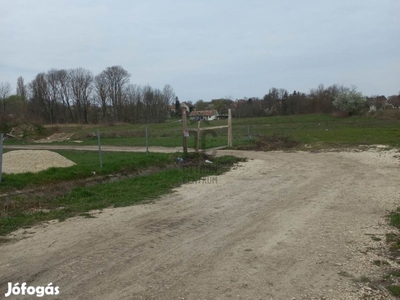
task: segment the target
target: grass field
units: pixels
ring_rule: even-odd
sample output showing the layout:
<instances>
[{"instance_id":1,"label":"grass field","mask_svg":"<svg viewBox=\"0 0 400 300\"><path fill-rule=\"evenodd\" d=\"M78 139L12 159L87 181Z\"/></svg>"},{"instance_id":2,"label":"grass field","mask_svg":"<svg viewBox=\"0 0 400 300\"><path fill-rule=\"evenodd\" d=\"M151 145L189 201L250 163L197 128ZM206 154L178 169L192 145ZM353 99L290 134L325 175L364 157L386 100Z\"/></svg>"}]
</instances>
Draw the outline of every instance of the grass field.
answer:
<instances>
[{"instance_id":1,"label":"grass field","mask_svg":"<svg viewBox=\"0 0 400 300\"><path fill-rule=\"evenodd\" d=\"M0 205L4 206L4 210L0 213L0 236L22 226L29 226L38 222L56 218L61 219L87 213L93 209L101 209L106 207L130 205L147 199L151 199L171 190L174 186L225 170L239 159L231 157L217 159L215 165L223 166L220 170L209 169L205 172L201 171L201 167L204 163L204 157L187 157L187 161L192 162L191 173L175 165L178 154L103 153L103 168L99 168L98 154L90 152L56 151L74 162L78 165L68 168L54 168L34 174L30 173L14 175L4 174L0 190ZM364 117L337 118L327 115L303 115L297 116L233 119L233 127L234 147L250 148L261 140L265 143L276 140L289 142L296 149L343 147L362 145L382 144L396 147L400 147L400 120ZM103 145L145 146L145 131L147 126L149 133L149 146L182 147L182 124L173 119L164 124L136 125L119 124L111 126L107 125L59 125L47 127L47 134L58 133L74 133L73 140L55 143L62 144L75 144L77 139L84 145L97 145L96 131L100 129ZM227 129L217 130L217 137L207 136L206 147L226 146L227 142ZM21 194L11 194L16 190L36 189L38 187L47 192L36 192ZM225 125L228 120L220 120L201 124L202 127ZM6 140L5 144L33 143L31 140ZM153 169L147 176L136 176L140 172ZM194 147L194 134L189 137L189 147ZM51 190L62 185L62 195ZM189 128L197 129L197 122L189 123ZM114 176L115 180L107 180ZM86 183L94 178L94 182ZM248 132L252 137L251 141Z\"/></svg>"},{"instance_id":2,"label":"grass field","mask_svg":"<svg viewBox=\"0 0 400 300\"><path fill-rule=\"evenodd\" d=\"M350 146L359 145L383 144L400 147L400 120L392 119L380 119L369 117L362 117L336 118L329 115L302 115L300 116L280 116L272 117L233 119L233 145L237 146L249 144L261 136L268 136L272 135L287 136L300 142L300 147L306 144L315 148ZM48 127L48 134L55 132L64 132L75 133L71 141L57 142L63 144L70 144L75 140L80 140L82 145L97 145L97 128L101 133L101 143L105 145L146 146L145 133L146 127L148 127L149 137L149 146L182 147L182 124L176 120L170 120L164 124L134 125L121 124L112 126L104 125L95 126L91 125L68 125L64 126L60 125ZM216 130L218 136L213 138L210 134L206 138L206 148L221 146L227 145L227 129ZM226 125L228 120L215 120L208 124L201 122L202 127ZM194 148L194 134L190 135L188 142L190 147ZM196 130L197 122L189 123L189 128ZM22 141L7 140L6 144L18 144ZM251 142L248 133L252 136ZM24 144L30 141L23 141Z\"/></svg>"}]
</instances>

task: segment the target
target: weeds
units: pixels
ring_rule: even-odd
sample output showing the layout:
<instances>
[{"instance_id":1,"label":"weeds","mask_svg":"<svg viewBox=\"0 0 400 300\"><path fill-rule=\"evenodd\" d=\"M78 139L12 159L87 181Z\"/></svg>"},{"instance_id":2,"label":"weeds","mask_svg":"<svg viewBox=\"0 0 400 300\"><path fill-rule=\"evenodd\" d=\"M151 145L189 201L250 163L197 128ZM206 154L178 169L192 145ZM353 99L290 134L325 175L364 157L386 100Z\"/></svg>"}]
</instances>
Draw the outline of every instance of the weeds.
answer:
<instances>
[{"instance_id":1,"label":"weeds","mask_svg":"<svg viewBox=\"0 0 400 300\"><path fill-rule=\"evenodd\" d=\"M387 288L392 295L397 297L400 296L400 286L396 285L391 285L387 287Z\"/></svg>"},{"instance_id":2,"label":"weeds","mask_svg":"<svg viewBox=\"0 0 400 300\"><path fill-rule=\"evenodd\" d=\"M399 229L400 229L400 206L396 211L391 213L389 216L390 225L391 225Z\"/></svg>"},{"instance_id":3,"label":"weeds","mask_svg":"<svg viewBox=\"0 0 400 300\"><path fill-rule=\"evenodd\" d=\"M383 260L375 260L374 259L373 264L377 266L389 265L389 263L387 261Z\"/></svg>"},{"instance_id":4,"label":"weeds","mask_svg":"<svg viewBox=\"0 0 400 300\"><path fill-rule=\"evenodd\" d=\"M386 234L386 243L388 246L388 256L384 259L379 259L372 261L373 264L382 268L385 270L384 274L381 280L376 280L379 284L383 286L394 296L399 297L400 295L400 269L393 269L389 264L388 260L395 260L398 256L400 252L400 238L398 233L392 232ZM395 228L400 229L400 208L396 208L398 209L388 215L388 223ZM372 236L373 240L377 240L376 236Z\"/></svg>"},{"instance_id":5,"label":"weeds","mask_svg":"<svg viewBox=\"0 0 400 300\"><path fill-rule=\"evenodd\" d=\"M256 137L255 141L248 145L242 146L238 146L237 149L248 150L268 151L281 150L285 150L294 148L299 146L300 142L289 136L284 135L282 136L276 134L269 136L262 136Z\"/></svg>"},{"instance_id":6,"label":"weeds","mask_svg":"<svg viewBox=\"0 0 400 300\"><path fill-rule=\"evenodd\" d=\"M371 282L371 279L366 276L362 276L357 279L358 282L367 283Z\"/></svg>"}]
</instances>

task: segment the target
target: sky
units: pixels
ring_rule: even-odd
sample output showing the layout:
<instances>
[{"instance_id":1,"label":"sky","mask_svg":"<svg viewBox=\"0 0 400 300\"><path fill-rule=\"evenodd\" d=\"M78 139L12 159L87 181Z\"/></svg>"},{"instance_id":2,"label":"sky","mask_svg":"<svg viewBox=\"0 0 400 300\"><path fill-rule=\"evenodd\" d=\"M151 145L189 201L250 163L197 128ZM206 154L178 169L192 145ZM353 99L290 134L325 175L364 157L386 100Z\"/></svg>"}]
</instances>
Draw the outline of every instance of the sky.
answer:
<instances>
[{"instance_id":1,"label":"sky","mask_svg":"<svg viewBox=\"0 0 400 300\"><path fill-rule=\"evenodd\" d=\"M197 101L228 97L234 100L245 97L263 97L273 87L306 93L322 84L329 86L333 84L354 86L366 96L379 95L389 96L400 93L400 0L200 0L0 0L0 82L9 82L15 92L17 77L22 76L27 84L39 73L55 69L69 69L81 67L92 71L95 76L109 66L121 66L131 74L130 83L162 89L165 84L170 84L181 101Z\"/></svg>"}]
</instances>

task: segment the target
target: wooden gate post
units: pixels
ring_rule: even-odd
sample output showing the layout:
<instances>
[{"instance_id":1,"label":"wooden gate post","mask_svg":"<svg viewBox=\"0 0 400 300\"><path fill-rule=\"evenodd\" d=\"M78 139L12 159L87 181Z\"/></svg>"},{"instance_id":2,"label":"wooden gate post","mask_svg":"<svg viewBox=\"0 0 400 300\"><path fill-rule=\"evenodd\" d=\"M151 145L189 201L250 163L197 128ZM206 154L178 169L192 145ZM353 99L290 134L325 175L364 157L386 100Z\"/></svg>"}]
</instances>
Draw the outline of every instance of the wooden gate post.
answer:
<instances>
[{"instance_id":1,"label":"wooden gate post","mask_svg":"<svg viewBox=\"0 0 400 300\"><path fill-rule=\"evenodd\" d=\"M201 134L200 123L202 121L198 121L197 133L196 146L196 152L199 152L200 136L201 136L200 132Z\"/></svg>"},{"instance_id":2,"label":"wooden gate post","mask_svg":"<svg viewBox=\"0 0 400 300\"><path fill-rule=\"evenodd\" d=\"M187 122L186 109L184 109L182 110L182 114L183 132L183 151L185 154L188 153L188 149L187 134L188 136Z\"/></svg>"},{"instance_id":3,"label":"wooden gate post","mask_svg":"<svg viewBox=\"0 0 400 300\"><path fill-rule=\"evenodd\" d=\"M232 147L233 145L233 143L232 138L233 140L232 131L232 120L231 109L228 109L228 147Z\"/></svg>"}]
</instances>

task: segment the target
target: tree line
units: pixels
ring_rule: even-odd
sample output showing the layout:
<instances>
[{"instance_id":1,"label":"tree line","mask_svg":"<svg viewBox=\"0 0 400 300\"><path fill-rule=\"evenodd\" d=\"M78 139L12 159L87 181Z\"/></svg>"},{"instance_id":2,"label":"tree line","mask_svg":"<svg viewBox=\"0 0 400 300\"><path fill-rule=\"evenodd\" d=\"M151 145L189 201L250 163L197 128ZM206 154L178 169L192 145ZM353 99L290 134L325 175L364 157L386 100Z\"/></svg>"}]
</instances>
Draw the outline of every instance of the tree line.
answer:
<instances>
[{"instance_id":1,"label":"tree line","mask_svg":"<svg viewBox=\"0 0 400 300\"><path fill-rule=\"evenodd\" d=\"M46 72L39 73L30 83L26 84L21 76L17 80L16 95L11 95L11 89L9 83L0 83L0 115L3 120L16 117L25 119L29 118L46 124L63 123L97 123L104 122L153 123L165 122L168 117L168 106L175 101L175 95L172 87L167 84L162 90L153 88L149 85L141 86L130 83L130 74L120 66L108 67L96 76L89 70L82 68L68 69L52 69Z\"/></svg>"},{"instance_id":2,"label":"tree line","mask_svg":"<svg viewBox=\"0 0 400 300\"><path fill-rule=\"evenodd\" d=\"M316 89L311 89L308 94L297 91L290 93L285 89L272 87L262 98L256 97L251 97L234 100L228 97L218 99L214 99L208 102L202 100L196 101L196 110L216 109L221 114L226 114L230 107L234 117L256 117L278 115L288 115L311 114L316 113L321 114L344 113L351 115L358 114L364 111L394 108L400 107L400 93L389 97L381 96L364 97L360 92L357 92L355 87L348 87L337 85L333 85L326 87L321 84Z\"/></svg>"},{"instance_id":3,"label":"tree line","mask_svg":"<svg viewBox=\"0 0 400 300\"><path fill-rule=\"evenodd\" d=\"M63 123L112 123L116 122L137 123L156 123L165 122L168 117L180 117L180 106L179 101L170 85L165 85L163 89L155 89L148 85L144 86L135 85L130 83L130 74L120 66L108 67L95 77L91 71L82 68L68 69L52 69L46 72L40 73L29 83L25 84L22 76L17 79L16 94L12 95L9 83L0 83L0 119L6 121L10 119L29 120L46 124ZM285 89L272 87L262 98L256 97L243 98L234 100L229 97L214 99L208 102L199 99L195 104L195 110L215 109L221 114L227 114L228 109L232 109L233 117L256 117L277 115L320 114L345 113L349 115L358 114L367 110L378 110L400 107L400 95L365 97L354 88L337 85L325 86L321 85L307 93L296 91L290 93ZM175 108L173 114L171 107Z\"/></svg>"}]
</instances>

